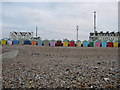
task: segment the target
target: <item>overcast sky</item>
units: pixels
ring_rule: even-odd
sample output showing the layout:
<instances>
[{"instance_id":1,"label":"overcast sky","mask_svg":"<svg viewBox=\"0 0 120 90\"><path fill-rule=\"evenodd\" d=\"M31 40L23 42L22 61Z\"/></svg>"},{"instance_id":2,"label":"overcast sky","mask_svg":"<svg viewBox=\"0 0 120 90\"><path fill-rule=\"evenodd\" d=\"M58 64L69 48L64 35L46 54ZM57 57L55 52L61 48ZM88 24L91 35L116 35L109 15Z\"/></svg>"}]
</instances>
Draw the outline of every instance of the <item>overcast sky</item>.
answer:
<instances>
[{"instance_id":1,"label":"overcast sky","mask_svg":"<svg viewBox=\"0 0 120 90\"><path fill-rule=\"evenodd\" d=\"M12 31L33 31L35 36L35 28L37 25L38 29L38 36L40 36L42 40L43 39L50 39L48 40L55 39L59 39L63 40L64 38L76 40L76 26L79 26L79 33L78 37L81 41L90 39L89 38L89 33L94 31L93 28L93 12L96 11L97 13L97 31L105 31L103 32L110 31L118 31L118 3L116 2L71 2L35 2L37 3L31 2L6 2L2 3L2 32L3 38L8 37L9 37L9 33Z\"/></svg>"}]
</instances>

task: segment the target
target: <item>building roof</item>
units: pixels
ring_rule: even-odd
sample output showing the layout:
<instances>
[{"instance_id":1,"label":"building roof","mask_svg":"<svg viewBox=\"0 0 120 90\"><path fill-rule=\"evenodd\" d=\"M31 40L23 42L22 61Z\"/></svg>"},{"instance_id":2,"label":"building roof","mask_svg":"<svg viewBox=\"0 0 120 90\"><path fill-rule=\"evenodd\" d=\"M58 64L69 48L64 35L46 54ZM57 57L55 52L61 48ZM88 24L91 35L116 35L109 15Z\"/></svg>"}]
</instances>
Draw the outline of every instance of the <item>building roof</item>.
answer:
<instances>
[{"instance_id":1,"label":"building roof","mask_svg":"<svg viewBox=\"0 0 120 90\"><path fill-rule=\"evenodd\" d=\"M114 32L108 32L110 31L102 32L104 31L98 32L96 30L95 34L96 36L100 35L104 36L108 35L106 36L120 36L120 32L116 32L112 31ZM95 33L90 33L90 36L93 36L94 34Z\"/></svg>"},{"instance_id":2,"label":"building roof","mask_svg":"<svg viewBox=\"0 0 120 90\"><path fill-rule=\"evenodd\" d=\"M30 35L32 35L30 34L34 32L17 32L13 31L12 33L14 33L16 35L20 34L21 36L25 36L26 34Z\"/></svg>"}]
</instances>

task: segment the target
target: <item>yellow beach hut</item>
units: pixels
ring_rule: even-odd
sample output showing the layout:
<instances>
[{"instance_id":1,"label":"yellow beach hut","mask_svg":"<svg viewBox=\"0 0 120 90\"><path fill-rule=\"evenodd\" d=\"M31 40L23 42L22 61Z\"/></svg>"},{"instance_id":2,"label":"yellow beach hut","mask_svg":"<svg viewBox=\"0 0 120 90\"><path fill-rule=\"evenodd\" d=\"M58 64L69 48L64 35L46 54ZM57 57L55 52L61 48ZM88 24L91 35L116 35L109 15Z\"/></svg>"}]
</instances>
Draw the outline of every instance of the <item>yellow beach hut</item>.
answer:
<instances>
[{"instance_id":1,"label":"yellow beach hut","mask_svg":"<svg viewBox=\"0 0 120 90\"><path fill-rule=\"evenodd\" d=\"M77 42L77 46L80 47L81 47L81 41L79 39Z\"/></svg>"},{"instance_id":2,"label":"yellow beach hut","mask_svg":"<svg viewBox=\"0 0 120 90\"><path fill-rule=\"evenodd\" d=\"M4 39L2 39L1 42L2 45L5 45L6 44L6 40Z\"/></svg>"},{"instance_id":3,"label":"yellow beach hut","mask_svg":"<svg viewBox=\"0 0 120 90\"><path fill-rule=\"evenodd\" d=\"M113 43L113 47L118 47L118 41L114 41Z\"/></svg>"},{"instance_id":4,"label":"yellow beach hut","mask_svg":"<svg viewBox=\"0 0 120 90\"><path fill-rule=\"evenodd\" d=\"M64 40L63 41L63 47L68 47L68 40L66 39Z\"/></svg>"}]
</instances>

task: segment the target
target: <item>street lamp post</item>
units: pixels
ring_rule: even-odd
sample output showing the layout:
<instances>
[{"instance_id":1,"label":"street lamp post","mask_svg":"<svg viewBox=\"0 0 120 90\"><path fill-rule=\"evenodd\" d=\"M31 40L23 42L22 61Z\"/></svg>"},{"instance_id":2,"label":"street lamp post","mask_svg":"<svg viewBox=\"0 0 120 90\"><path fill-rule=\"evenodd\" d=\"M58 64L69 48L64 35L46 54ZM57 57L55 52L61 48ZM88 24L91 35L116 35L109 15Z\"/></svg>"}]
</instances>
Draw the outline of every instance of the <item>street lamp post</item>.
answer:
<instances>
[{"instance_id":1,"label":"street lamp post","mask_svg":"<svg viewBox=\"0 0 120 90\"><path fill-rule=\"evenodd\" d=\"M77 28L77 42L78 40L78 31L79 27L77 26L76 30Z\"/></svg>"}]
</instances>

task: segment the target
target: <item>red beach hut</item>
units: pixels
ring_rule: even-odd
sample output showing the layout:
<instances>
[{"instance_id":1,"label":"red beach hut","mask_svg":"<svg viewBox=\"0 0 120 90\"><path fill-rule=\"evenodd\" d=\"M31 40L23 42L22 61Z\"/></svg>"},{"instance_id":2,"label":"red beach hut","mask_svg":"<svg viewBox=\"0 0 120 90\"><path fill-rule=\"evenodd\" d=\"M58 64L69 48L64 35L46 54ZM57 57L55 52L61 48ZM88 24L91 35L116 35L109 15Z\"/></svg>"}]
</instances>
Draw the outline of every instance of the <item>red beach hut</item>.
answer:
<instances>
[{"instance_id":1,"label":"red beach hut","mask_svg":"<svg viewBox=\"0 0 120 90\"><path fill-rule=\"evenodd\" d=\"M112 47L113 46L112 41L108 41L107 43L107 47Z\"/></svg>"},{"instance_id":2,"label":"red beach hut","mask_svg":"<svg viewBox=\"0 0 120 90\"><path fill-rule=\"evenodd\" d=\"M61 40L57 40L56 45L57 46L62 46L62 41Z\"/></svg>"},{"instance_id":3,"label":"red beach hut","mask_svg":"<svg viewBox=\"0 0 120 90\"><path fill-rule=\"evenodd\" d=\"M70 47L74 47L75 46L75 42L76 41L72 40L70 42Z\"/></svg>"}]
</instances>

